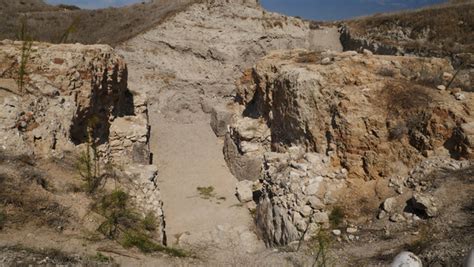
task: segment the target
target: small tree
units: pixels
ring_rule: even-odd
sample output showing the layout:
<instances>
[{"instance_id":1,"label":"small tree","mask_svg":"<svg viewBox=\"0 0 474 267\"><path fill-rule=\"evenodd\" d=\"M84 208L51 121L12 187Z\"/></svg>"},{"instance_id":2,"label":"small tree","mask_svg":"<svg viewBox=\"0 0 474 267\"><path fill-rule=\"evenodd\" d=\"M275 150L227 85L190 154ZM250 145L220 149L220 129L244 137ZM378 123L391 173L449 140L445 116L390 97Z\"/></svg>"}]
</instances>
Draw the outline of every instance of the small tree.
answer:
<instances>
[{"instance_id":1,"label":"small tree","mask_svg":"<svg viewBox=\"0 0 474 267\"><path fill-rule=\"evenodd\" d=\"M19 65L17 83L21 95L24 89L25 79L26 74L27 76L26 68L30 58L31 52L32 42L33 44L32 38L29 36L27 28L27 21L26 17L22 17L20 29L17 38L22 41L21 55Z\"/></svg>"},{"instance_id":2,"label":"small tree","mask_svg":"<svg viewBox=\"0 0 474 267\"><path fill-rule=\"evenodd\" d=\"M94 138L94 129L98 122L97 118L94 117L88 120L86 147L86 149L81 154L78 159L77 168L78 172L81 177L85 182L85 188L87 193L91 194L95 192L102 182L104 175L102 175L100 165L100 155L98 149L96 140Z\"/></svg>"}]
</instances>

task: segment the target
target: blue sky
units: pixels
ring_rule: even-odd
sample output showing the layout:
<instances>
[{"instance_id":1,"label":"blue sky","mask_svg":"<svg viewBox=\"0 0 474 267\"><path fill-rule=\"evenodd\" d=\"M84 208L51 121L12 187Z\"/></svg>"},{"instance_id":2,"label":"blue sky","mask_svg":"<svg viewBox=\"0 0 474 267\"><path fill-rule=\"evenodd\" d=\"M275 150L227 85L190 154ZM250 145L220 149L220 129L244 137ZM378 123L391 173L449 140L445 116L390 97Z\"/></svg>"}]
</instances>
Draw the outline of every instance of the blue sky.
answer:
<instances>
[{"instance_id":1,"label":"blue sky","mask_svg":"<svg viewBox=\"0 0 474 267\"><path fill-rule=\"evenodd\" d=\"M348 18L377 13L417 8L428 5L445 2L445 0L261 0L262 5L268 10L275 11L289 15L318 20L331 20ZM76 5L82 8L101 8L111 6L121 6L144 1L142 0L46 0L46 2L53 4L58 4L63 3Z\"/></svg>"}]
</instances>

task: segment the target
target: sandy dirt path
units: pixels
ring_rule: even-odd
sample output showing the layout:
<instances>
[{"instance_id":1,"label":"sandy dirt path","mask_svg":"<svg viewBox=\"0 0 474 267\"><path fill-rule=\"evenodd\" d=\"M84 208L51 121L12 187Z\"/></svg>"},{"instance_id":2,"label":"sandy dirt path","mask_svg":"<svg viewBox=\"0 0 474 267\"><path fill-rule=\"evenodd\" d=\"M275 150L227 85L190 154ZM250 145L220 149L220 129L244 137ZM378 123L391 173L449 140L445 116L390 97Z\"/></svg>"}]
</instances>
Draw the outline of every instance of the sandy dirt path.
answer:
<instances>
[{"instance_id":1,"label":"sandy dirt path","mask_svg":"<svg viewBox=\"0 0 474 267\"><path fill-rule=\"evenodd\" d=\"M159 184L164 204L168 242L172 245L177 241L176 237L184 233L200 233L212 231L217 227L225 225L235 227L243 226L251 227L252 219L249 212L245 207L241 207L235 196L235 185L237 181L230 172L222 155L222 141L215 136L207 121L200 121L190 124L185 124L169 121L159 114L155 112L150 114L151 132L151 146L155 162L159 169ZM215 196L207 200L198 192L197 187L213 187Z\"/></svg>"}]
</instances>

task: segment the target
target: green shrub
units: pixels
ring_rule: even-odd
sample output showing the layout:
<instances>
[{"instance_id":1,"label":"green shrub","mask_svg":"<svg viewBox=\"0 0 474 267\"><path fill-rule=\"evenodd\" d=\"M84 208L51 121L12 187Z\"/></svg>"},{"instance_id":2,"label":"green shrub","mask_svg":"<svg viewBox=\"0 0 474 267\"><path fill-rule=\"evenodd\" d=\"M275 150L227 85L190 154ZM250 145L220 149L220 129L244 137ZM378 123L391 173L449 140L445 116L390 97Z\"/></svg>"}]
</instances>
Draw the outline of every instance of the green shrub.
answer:
<instances>
[{"instance_id":1,"label":"green shrub","mask_svg":"<svg viewBox=\"0 0 474 267\"><path fill-rule=\"evenodd\" d=\"M145 230L150 231L155 231L157 228L157 221L155 216L153 212L149 212L145 217L143 220L143 226Z\"/></svg>"},{"instance_id":2,"label":"green shrub","mask_svg":"<svg viewBox=\"0 0 474 267\"><path fill-rule=\"evenodd\" d=\"M97 252L96 255L95 255L90 258L93 262L94 261L102 263L109 263L113 261L114 260L110 257L106 256L100 252Z\"/></svg>"},{"instance_id":3,"label":"green shrub","mask_svg":"<svg viewBox=\"0 0 474 267\"><path fill-rule=\"evenodd\" d=\"M137 247L141 252L146 253L161 252L176 257L185 257L189 255L186 252L180 249L172 248L163 246L158 244L154 242L145 234L133 230L131 231L126 231L122 241L122 245L126 248Z\"/></svg>"},{"instance_id":4,"label":"green shrub","mask_svg":"<svg viewBox=\"0 0 474 267\"><path fill-rule=\"evenodd\" d=\"M312 265L312 266L316 266L321 267L331 266L331 260L329 254L330 245L331 241L330 236L325 232L321 230L320 230L317 236L313 238L311 244L310 242L310 247L313 253L314 257L314 261Z\"/></svg>"},{"instance_id":5,"label":"green shrub","mask_svg":"<svg viewBox=\"0 0 474 267\"><path fill-rule=\"evenodd\" d=\"M151 232L155 231L158 227L157 220L154 214L150 212L143 218L130 207L129 201L130 197L127 193L121 190L115 190L110 194L103 196L95 206L96 211L105 217L105 221L99 226L98 231L108 238L114 240L120 240L120 243L126 248L136 247L144 253L161 252L168 254L175 257L184 257L188 255L182 250L163 246L153 241Z\"/></svg>"},{"instance_id":6,"label":"green shrub","mask_svg":"<svg viewBox=\"0 0 474 267\"><path fill-rule=\"evenodd\" d=\"M213 186L209 186L207 187L197 187L197 191L198 191L201 198L205 199L209 199L215 197L216 193L215 195L214 189L215 190Z\"/></svg>"},{"instance_id":7,"label":"green shrub","mask_svg":"<svg viewBox=\"0 0 474 267\"><path fill-rule=\"evenodd\" d=\"M331 212L329 216L329 219L332 226L336 228L337 227L342 223L345 215L344 209L338 206L335 206Z\"/></svg>"},{"instance_id":8,"label":"green shrub","mask_svg":"<svg viewBox=\"0 0 474 267\"><path fill-rule=\"evenodd\" d=\"M98 122L98 118L94 117L88 121L87 133L88 132L86 145L86 149L79 156L76 164L76 168L81 178L84 180L85 184L84 186L87 193L91 194L95 192L102 183L105 176L101 174L100 161L100 155L98 151L97 145L93 137L95 127Z\"/></svg>"},{"instance_id":9,"label":"green shrub","mask_svg":"<svg viewBox=\"0 0 474 267\"><path fill-rule=\"evenodd\" d=\"M25 76L27 75L26 68L30 58L32 44L33 42L27 31L27 21L25 16L21 21L21 23L20 30L18 35L18 39L22 41L21 55L19 65L17 83L20 93L21 95L23 92L25 81Z\"/></svg>"},{"instance_id":10,"label":"green shrub","mask_svg":"<svg viewBox=\"0 0 474 267\"><path fill-rule=\"evenodd\" d=\"M128 194L121 190L116 190L110 194L103 197L97 207L99 213L103 215L107 219L99 226L98 231L108 238L113 239L117 238L120 232L120 227L131 227L135 225L139 220L139 216L129 209L127 203L129 198Z\"/></svg>"}]
</instances>

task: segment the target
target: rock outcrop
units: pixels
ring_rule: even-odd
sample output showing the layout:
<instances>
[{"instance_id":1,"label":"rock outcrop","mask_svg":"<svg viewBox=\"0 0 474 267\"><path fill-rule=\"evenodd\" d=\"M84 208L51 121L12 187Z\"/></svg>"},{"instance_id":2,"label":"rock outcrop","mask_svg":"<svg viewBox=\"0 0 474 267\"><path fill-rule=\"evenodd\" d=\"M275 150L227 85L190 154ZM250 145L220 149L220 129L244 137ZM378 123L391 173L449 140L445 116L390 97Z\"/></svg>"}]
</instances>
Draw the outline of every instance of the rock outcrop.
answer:
<instances>
[{"instance_id":1,"label":"rock outcrop","mask_svg":"<svg viewBox=\"0 0 474 267\"><path fill-rule=\"evenodd\" d=\"M311 29L309 23L299 19L265 11L255 0L243 1L206 0L193 5L165 21L153 29L125 42L118 47L119 53L123 55L129 64L137 67L131 69L131 83L144 84L142 90L146 91L152 103L156 104L160 112L170 120L187 123L199 120L208 120L208 115L201 111L211 109L219 104L226 104L235 91L235 81L246 68L250 67L261 57L273 50L284 49L303 48L322 51L327 49L342 50L338 37L337 28Z\"/></svg>"},{"instance_id":2,"label":"rock outcrop","mask_svg":"<svg viewBox=\"0 0 474 267\"><path fill-rule=\"evenodd\" d=\"M152 212L158 216L160 225L164 227L164 219L159 191L155 183L157 171L154 166L149 166L150 154L148 145L149 131L147 105L142 95L130 92L127 85L128 74L127 67L122 57L118 56L111 47L104 45L54 45L43 43L32 43L31 50L21 42L2 41L0 46L0 152L5 155L16 156L26 155L38 159L52 158L61 160L67 154L77 155L83 152L86 146L96 146L101 159L100 165L110 163L124 168L125 176L131 180L124 185L137 200L138 207L145 212ZM164 241L164 231L159 238Z\"/></svg>"},{"instance_id":3,"label":"rock outcrop","mask_svg":"<svg viewBox=\"0 0 474 267\"><path fill-rule=\"evenodd\" d=\"M437 85L447 83L441 78L454 71L448 61L434 58L374 56L369 53L361 54L351 51L342 53L324 52L291 51L287 52L276 52L266 57L246 73L239 82L237 99L241 105L233 109L240 110L226 137L226 158L231 168L246 169L241 162L251 162L248 169L253 170L259 165L261 172L234 172L242 179L261 180L263 188L257 210L257 220L264 237L270 245L284 245L299 238L305 233L309 236L319 228L327 226L329 213L338 200L338 195L347 185L348 179L376 180L397 175L407 175L409 170L425 157L440 156L459 158L471 158L473 145L465 136L470 136L467 125L474 120L470 109L474 103L473 95L467 92L465 100L460 101L450 92L436 89Z\"/></svg>"},{"instance_id":4,"label":"rock outcrop","mask_svg":"<svg viewBox=\"0 0 474 267\"><path fill-rule=\"evenodd\" d=\"M2 119L3 149L20 154L27 154L46 157L72 149L77 145L89 142L96 142L101 145L108 143L111 132L111 126L116 118L134 116L135 112L133 97L127 87L127 70L125 62L119 57L114 54L112 48L105 46L59 45L52 45L41 43L33 43L29 56L26 60L23 81L24 85L18 87L19 81L20 63L22 59L22 43L4 41L1 45Z\"/></svg>"}]
</instances>

